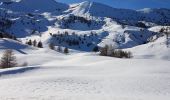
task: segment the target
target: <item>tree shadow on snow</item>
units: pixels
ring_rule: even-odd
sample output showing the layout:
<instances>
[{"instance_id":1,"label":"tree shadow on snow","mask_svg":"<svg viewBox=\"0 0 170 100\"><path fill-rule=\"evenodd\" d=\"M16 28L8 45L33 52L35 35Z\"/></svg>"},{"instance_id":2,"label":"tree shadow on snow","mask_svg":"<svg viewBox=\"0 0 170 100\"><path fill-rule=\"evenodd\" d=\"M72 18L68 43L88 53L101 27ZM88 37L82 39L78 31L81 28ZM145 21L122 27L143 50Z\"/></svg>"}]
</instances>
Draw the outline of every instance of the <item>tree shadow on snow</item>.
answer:
<instances>
[{"instance_id":1,"label":"tree shadow on snow","mask_svg":"<svg viewBox=\"0 0 170 100\"><path fill-rule=\"evenodd\" d=\"M19 43L15 41L11 40L12 41L4 39L1 41L0 42L0 49L4 49L2 50L8 49L12 49L17 51L22 54L28 54L21 49L23 49L27 48L27 46Z\"/></svg>"},{"instance_id":2,"label":"tree shadow on snow","mask_svg":"<svg viewBox=\"0 0 170 100\"><path fill-rule=\"evenodd\" d=\"M0 70L0 77L6 75L16 74L20 74L25 72L37 69L41 68L39 67L25 67L21 68L14 69L3 71L1 72Z\"/></svg>"}]
</instances>

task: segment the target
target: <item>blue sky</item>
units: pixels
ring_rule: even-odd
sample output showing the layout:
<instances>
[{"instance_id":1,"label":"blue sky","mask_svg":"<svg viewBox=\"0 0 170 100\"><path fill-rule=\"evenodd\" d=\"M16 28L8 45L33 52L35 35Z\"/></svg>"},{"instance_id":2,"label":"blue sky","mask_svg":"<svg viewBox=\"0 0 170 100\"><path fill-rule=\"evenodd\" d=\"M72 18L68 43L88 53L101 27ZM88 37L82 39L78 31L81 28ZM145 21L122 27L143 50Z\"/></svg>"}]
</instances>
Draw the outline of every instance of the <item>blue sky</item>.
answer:
<instances>
[{"instance_id":1,"label":"blue sky","mask_svg":"<svg viewBox=\"0 0 170 100\"><path fill-rule=\"evenodd\" d=\"M93 1L102 3L116 8L122 8L135 9L150 8L169 8L170 10L170 0L55 0L57 1L65 3L72 3L86 1Z\"/></svg>"}]
</instances>

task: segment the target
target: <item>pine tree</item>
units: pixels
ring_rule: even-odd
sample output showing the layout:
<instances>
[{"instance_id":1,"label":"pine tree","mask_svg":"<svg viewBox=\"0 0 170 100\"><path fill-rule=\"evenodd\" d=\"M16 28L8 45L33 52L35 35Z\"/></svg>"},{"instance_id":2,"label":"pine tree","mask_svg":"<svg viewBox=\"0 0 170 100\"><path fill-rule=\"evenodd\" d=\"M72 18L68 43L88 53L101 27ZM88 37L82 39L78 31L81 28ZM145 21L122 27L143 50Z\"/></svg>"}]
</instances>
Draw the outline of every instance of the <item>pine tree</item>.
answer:
<instances>
[{"instance_id":1,"label":"pine tree","mask_svg":"<svg viewBox=\"0 0 170 100\"><path fill-rule=\"evenodd\" d=\"M50 43L49 46L50 49L55 50L55 47L53 43Z\"/></svg>"},{"instance_id":2,"label":"pine tree","mask_svg":"<svg viewBox=\"0 0 170 100\"><path fill-rule=\"evenodd\" d=\"M26 43L31 46L32 45L32 41L30 40Z\"/></svg>"},{"instance_id":3,"label":"pine tree","mask_svg":"<svg viewBox=\"0 0 170 100\"><path fill-rule=\"evenodd\" d=\"M43 48L43 45L41 41L39 41L37 47L39 48Z\"/></svg>"},{"instance_id":4,"label":"pine tree","mask_svg":"<svg viewBox=\"0 0 170 100\"><path fill-rule=\"evenodd\" d=\"M93 48L93 52L98 52L99 51L99 47L97 46L96 46Z\"/></svg>"},{"instance_id":5,"label":"pine tree","mask_svg":"<svg viewBox=\"0 0 170 100\"><path fill-rule=\"evenodd\" d=\"M35 39L33 42L33 46L37 47L35 46L37 46L37 41Z\"/></svg>"},{"instance_id":6,"label":"pine tree","mask_svg":"<svg viewBox=\"0 0 170 100\"><path fill-rule=\"evenodd\" d=\"M68 48L65 48L64 51L65 54L68 54L69 52Z\"/></svg>"},{"instance_id":7,"label":"pine tree","mask_svg":"<svg viewBox=\"0 0 170 100\"><path fill-rule=\"evenodd\" d=\"M1 59L0 69L1 68L7 68L16 67L17 65L16 58L12 50L7 50L5 51L4 52L4 53Z\"/></svg>"},{"instance_id":8,"label":"pine tree","mask_svg":"<svg viewBox=\"0 0 170 100\"><path fill-rule=\"evenodd\" d=\"M58 52L62 52L62 49L59 45L57 49Z\"/></svg>"}]
</instances>

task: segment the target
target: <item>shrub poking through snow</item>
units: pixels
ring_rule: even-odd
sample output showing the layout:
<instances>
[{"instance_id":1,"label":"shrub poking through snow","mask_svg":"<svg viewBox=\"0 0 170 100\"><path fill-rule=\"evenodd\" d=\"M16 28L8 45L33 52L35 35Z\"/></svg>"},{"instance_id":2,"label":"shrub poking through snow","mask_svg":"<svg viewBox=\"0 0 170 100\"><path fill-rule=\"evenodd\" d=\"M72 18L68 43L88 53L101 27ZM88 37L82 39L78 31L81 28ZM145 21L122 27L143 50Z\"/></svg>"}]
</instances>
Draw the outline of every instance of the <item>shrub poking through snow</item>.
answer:
<instances>
[{"instance_id":1,"label":"shrub poking through snow","mask_svg":"<svg viewBox=\"0 0 170 100\"><path fill-rule=\"evenodd\" d=\"M12 50L8 49L10 50L5 50L3 56L1 57L0 68L7 68L16 67L17 65L16 57L15 56Z\"/></svg>"}]
</instances>

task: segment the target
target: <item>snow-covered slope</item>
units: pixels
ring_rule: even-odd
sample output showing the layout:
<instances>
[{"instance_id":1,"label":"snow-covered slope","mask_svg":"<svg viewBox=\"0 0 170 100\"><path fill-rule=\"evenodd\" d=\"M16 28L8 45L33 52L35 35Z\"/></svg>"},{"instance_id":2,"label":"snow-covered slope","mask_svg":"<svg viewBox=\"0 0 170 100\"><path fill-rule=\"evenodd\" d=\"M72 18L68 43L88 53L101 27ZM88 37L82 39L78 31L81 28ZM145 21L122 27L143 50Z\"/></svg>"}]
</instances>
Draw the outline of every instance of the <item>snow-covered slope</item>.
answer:
<instances>
[{"instance_id":1,"label":"snow-covered slope","mask_svg":"<svg viewBox=\"0 0 170 100\"><path fill-rule=\"evenodd\" d=\"M69 6L65 4L59 3L54 0L20 0L17 2L13 2L7 5L8 4L3 3L2 2L1 7L8 9L15 12L21 12L19 13L23 12L25 13L28 12L26 13L30 12L28 13L39 12L43 13L46 12L52 12L59 11L63 11L67 9L68 9Z\"/></svg>"},{"instance_id":2,"label":"snow-covered slope","mask_svg":"<svg viewBox=\"0 0 170 100\"><path fill-rule=\"evenodd\" d=\"M137 58L145 58L149 59L152 58L161 59L170 60L170 56L169 54L170 50L169 46L168 48L166 44L167 43L166 38L167 37L164 36L160 37L153 42L151 42L147 44L142 45L135 47L127 49L125 50L133 52L134 57Z\"/></svg>"},{"instance_id":3,"label":"snow-covered slope","mask_svg":"<svg viewBox=\"0 0 170 100\"><path fill-rule=\"evenodd\" d=\"M54 58L50 61L45 61L46 57L41 57L37 58L38 60L43 59L44 62L39 62L40 65L36 66L23 67L19 68L5 69L0 69L0 99L3 100L22 100L20 99L29 100L62 100L60 99L69 100L105 100L152 100L169 100L170 96L170 81L169 77L170 63L169 61L145 59L118 59L106 57L103 57L85 53L80 53L67 56L48 54ZM29 59L33 61L32 57L23 56L23 60Z\"/></svg>"},{"instance_id":4,"label":"snow-covered slope","mask_svg":"<svg viewBox=\"0 0 170 100\"><path fill-rule=\"evenodd\" d=\"M5 39L0 39L0 52L3 53L1 52L7 49L12 49L18 52L18 53L25 54L26 54L25 51L26 50L34 50L34 48L30 47L29 46L17 41L9 39L7 39L3 38Z\"/></svg>"},{"instance_id":5,"label":"snow-covered slope","mask_svg":"<svg viewBox=\"0 0 170 100\"><path fill-rule=\"evenodd\" d=\"M169 23L170 19L170 11L167 9L145 9L136 11L134 10L113 8L106 5L94 2L85 1L85 2L70 5L58 3L53 0L20 0L20 1L7 4L5 3L1 3L0 8L1 14L0 12L2 18L0 19L1 23L11 22L10 23L7 28L3 29L7 32L15 35L19 38L25 42L30 39L33 40L41 41L47 46L51 41L53 44L71 48L71 49L75 49L83 51L90 51L96 46L112 45L116 48L129 48L149 43L150 38L154 36L159 33L159 29L156 31L151 30L158 25L165 25ZM58 36L65 36L62 39ZM5 22L2 22L5 20L3 19L9 19ZM151 26L152 28L147 29Z\"/></svg>"},{"instance_id":6,"label":"snow-covered slope","mask_svg":"<svg viewBox=\"0 0 170 100\"><path fill-rule=\"evenodd\" d=\"M85 14L90 14L92 16L104 17L108 17L124 22L121 20L126 20L127 22L125 23L129 23L137 21L143 21L155 23L160 25L165 24L163 25L169 24L170 20L170 10L168 9L145 9L137 11L133 10L125 9L119 9L110 7L99 3L86 1L79 4L75 4L71 5L72 9L71 10L73 14L79 15L81 16Z\"/></svg>"},{"instance_id":7,"label":"snow-covered slope","mask_svg":"<svg viewBox=\"0 0 170 100\"><path fill-rule=\"evenodd\" d=\"M12 0L0 0L0 2L5 1L5 3L0 3L0 58L3 54L3 51L7 49L13 49L19 65L21 67L5 69L0 69L0 100L170 100L170 54L170 45L167 46L167 40L170 44L170 39L165 36L160 30L169 26L170 24L170 11L167 9L149 9L149 8L136 11L134 10L113 8L96 2L85 2L69 5L56 2L53 0L13 0L14 2L6 2ZM102 47L106 45L112 45L113 48L117 48L132 52L133 58L131 59L116 59L118 58L100 56L96 53L89 53L96 47ZM33 46L24 45L30 40L42 41L44 49ZM69 54L62 54L65 47L69 48ZM55 46L56 50L49 49L49 44L53 44ZM14 34L20 42L15 40L7 39L9 37L14 38ZM59 45L61 47L62 51L58 52L57 51Z\"/></svg>"}]
</instances>

